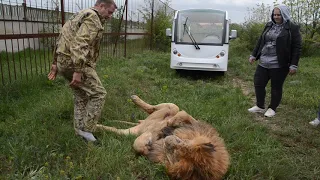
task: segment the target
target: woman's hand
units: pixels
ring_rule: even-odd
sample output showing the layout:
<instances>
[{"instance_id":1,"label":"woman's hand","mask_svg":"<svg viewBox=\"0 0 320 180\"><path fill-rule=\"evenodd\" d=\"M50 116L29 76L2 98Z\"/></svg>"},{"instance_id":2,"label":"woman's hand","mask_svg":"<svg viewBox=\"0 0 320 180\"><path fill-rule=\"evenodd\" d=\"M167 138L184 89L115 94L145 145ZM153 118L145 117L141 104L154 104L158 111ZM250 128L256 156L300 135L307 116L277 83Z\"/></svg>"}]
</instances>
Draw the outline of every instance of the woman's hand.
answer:
<instances>
[{"instance_id":1,"label":"woman's hand","mask_svg":"<svg viewBox=\"0 0 320 180\"><path fill-rule=\"evenodd\" d=\"M252 64L255 62L256 58L252 56L250 56L249 59L249 63Z\"/></svg>"},{"instance_id":2,"label":"woman's hand","mask_svg":"<svg viewBox=\"0 0 320 180\"><path fill-rule=\"evenodd\" d=\"M290 69L289 71L289 75L293 75L296 74L297 70L298 69Z\"/></svg>"}]
</instances>

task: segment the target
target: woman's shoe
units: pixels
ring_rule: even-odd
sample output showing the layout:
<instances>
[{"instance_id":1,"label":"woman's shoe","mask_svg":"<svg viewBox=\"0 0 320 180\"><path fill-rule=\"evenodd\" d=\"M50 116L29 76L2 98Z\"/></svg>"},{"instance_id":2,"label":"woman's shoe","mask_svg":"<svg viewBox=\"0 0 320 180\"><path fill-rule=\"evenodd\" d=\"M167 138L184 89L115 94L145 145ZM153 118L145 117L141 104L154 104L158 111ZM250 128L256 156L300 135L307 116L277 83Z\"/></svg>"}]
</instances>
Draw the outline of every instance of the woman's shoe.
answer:
<instances>
[{"instance_id":1,"label":"woman's shoe","mask_svg":"<svg viewBox=\"0 0 320 180\"><path fill-rule=\"evenodd\" d=\"M272 117L275 116L276 113L273 109L269 108L268 109L265 113L264 116L268 117Z\"/></svg>"},{"instance_id":2,"label":"woman's shoe","mask_svg":"<svg viewBox=\"0 0 320 180\"><path fill-rule=\"evenodd\" d=\"M316 127L317 126L320 124L320 120L318 118L314 119L314 120L309 122L309 124Z\"/></svg>"},{"instance_id":3,"label":"woman's shoe","mask_svg":"<svg viewBox=\"0 0 320 180\"><path fill-rule=\"evenodd\" d=\"M265 109L261 108L260 108L257 106L253 106L252 108L248 109L249 112L254 113L264 113L265 111Z\"/></svg>"}]
</instances>

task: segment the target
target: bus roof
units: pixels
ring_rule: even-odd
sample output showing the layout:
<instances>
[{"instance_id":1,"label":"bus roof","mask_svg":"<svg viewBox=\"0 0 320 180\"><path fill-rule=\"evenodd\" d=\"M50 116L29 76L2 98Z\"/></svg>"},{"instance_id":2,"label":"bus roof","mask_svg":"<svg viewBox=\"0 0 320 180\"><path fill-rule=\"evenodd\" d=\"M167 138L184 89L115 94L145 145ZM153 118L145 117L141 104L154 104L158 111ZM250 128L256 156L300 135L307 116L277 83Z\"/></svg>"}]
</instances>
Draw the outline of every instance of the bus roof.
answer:
<instances>
[{"instance_id":1,"label":"bus roof","mask_svg":"<svg viewBox=\"0 0 320 180\"><path fill-rule=\"evenodd\" d=\"M176 10L179 11L219 11L223 13L227 12L228 11L218 9L208 8L200 8L202 9L198 8L188 8L190 9L186 9Z\"/></svg>"},{"instance_id":2,"label":"bus roof","mask_svg":"<svg viewBox=\"0 0 320 180\"><path fill-rule=\"evenodd\" d=\"M224 10L215 9L211 8L188 8L190 9L185 9L177 10L176 12L175 19L177 15L179 12L193 12L191 11L200 12L207 12L205 11L210 12L217 12L224 13L227 15L225 16L228 21L228 12Z\"/></svg>"}]
</instances>

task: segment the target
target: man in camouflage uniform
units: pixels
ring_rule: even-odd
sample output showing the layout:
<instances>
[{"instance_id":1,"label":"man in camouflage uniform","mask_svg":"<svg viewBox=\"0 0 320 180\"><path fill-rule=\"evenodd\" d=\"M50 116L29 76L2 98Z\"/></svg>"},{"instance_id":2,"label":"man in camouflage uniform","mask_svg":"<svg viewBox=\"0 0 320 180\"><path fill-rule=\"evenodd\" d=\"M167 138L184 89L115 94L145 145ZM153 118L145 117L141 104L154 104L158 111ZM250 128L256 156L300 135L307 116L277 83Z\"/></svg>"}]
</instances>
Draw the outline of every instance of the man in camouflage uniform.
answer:
<instances>
[{"instance_id":1,"label":"man in camouflage uniform","mask_svg":"<svg viewBox=\"0 0 320 180\"><path fill-rule=\"evenodd\" d=\"M101 82L96 72L96 63L99 53L100 42L103 34L105 20L109 19L117 8L113 0L97 0L97 1L94 7L80 11L71 17L64 25L58 38L54 55L54 61L52 65L50 73L48 75L49 80L55 80L57 72L69 81L74 95L74 127L77 134L89 141L96 141L96 138L92 134L95 130L99 118L105 101L106 91Z\"/></svg>"}]
</instances>

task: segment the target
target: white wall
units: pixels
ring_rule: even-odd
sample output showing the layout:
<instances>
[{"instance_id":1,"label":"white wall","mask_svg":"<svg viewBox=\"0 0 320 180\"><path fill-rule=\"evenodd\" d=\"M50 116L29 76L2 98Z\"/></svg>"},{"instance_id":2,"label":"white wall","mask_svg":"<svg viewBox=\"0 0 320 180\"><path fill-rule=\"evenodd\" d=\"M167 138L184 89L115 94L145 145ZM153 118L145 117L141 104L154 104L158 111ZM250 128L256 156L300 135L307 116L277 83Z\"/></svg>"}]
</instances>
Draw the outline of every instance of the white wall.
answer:
<instances>
[{"instance_id":1,"label":"white wall","mask_svg":"<svg viewBox=\"0 0 320 180\"><path fill-rule=\"evenodd\" d=\"M0 35L25 34L38 34L46 32L49 33L58 32L61 27L60 23L57 22L53 23L31 22L21 21L23 22L13 21L10 20L23 20L23 9L20 5L20 7L13 11L7 9L9 8L4 6L4 8L0 5ZM20 51L26 48L38 49L43 48L42 40L37 38L24 38L26 39L0 40L0 52L2 51L15 52ZM49 17L55 17L58 15L52 11L47 11L42 9L28 8L27 16L27 20L40 21L48 21L48 19L53 20ZM138 28L133 25L131 29L130 22L128 22L127 33L144 33L145 31L144 29ZM143 35L128 35L126 39L136 39L143 38ZM58 18L54 18L56 22ZM5 19L6 21L1 20L1 19ZM109 26L106 30L110 29ZM5 10L3 11L1 9Z\"/></svg>"}]
</instances>

